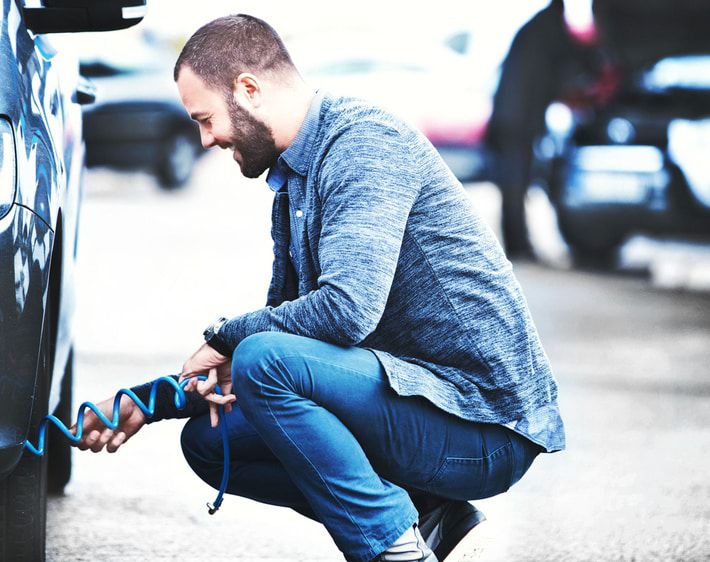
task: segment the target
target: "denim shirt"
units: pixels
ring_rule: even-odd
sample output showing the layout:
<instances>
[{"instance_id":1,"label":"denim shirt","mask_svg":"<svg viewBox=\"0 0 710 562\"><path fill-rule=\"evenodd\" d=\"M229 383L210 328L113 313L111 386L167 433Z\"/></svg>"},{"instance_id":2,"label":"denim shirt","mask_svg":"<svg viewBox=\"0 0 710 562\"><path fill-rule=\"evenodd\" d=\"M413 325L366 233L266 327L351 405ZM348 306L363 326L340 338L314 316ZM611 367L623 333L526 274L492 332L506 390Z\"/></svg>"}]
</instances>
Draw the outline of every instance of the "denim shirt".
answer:
<instances>
[{"instance_id":1,"label":"denim shirt","mask_svg":"<svg viewBox=\"0 0 710 562\"><path fill-rule=\"evenodd\" d=\"M280 156L275 165L270 169L266 179L267 185L276 193L288 193L288 183L289 175L293 177L293 172L289 170L283 159ZM289 211L290 234L289 249L289 255L292 266L296 272L300 269L299 263L299 251L297 243L300 237L298 227L299 223L298 219L297 212L302 213L302 211L295 209L293 204L289 204Z\"/></svg>"},{"instance_id":2,"label":"denim shirt","mask_svg":"<svg viewBox=\"0 0 710 562\"><path fill-rule=\"evenodd\" d=\"M265 308L232 318L220 330L220 338L233 348L251 334L266 331L287 332L337 344L372 349L383 366L392 389L401 396L423 396L439 408L467 420L505 425L551 452L565 448L565 434L557 403L557 386L520 287L494 235L472 207L465 192L428 140L420 133L393 116L362 101L318 93L297 136L270 171L267 181L275 193L272 215L274 250L273 273Z\"/></svg>"}]
</instances>

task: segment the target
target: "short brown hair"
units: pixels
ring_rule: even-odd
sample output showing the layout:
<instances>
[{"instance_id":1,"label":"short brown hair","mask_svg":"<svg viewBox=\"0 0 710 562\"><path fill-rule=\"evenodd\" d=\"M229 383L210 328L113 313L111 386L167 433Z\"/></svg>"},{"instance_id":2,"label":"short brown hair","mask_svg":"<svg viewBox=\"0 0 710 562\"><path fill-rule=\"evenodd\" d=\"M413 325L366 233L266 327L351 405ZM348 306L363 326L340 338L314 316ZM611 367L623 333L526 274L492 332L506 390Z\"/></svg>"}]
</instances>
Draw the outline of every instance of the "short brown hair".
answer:
<instances>
[{"instance_id":1,"label":"short brown hair","mask_svg":"<svg viewBox=\"0 0 710 562\"><path fill-rule=\"evenodd\" d=\"M185 44L175 64L174 78L176 82L183 66L187 65L198 76L210 86L222 90L227 95L231 94L232 84L235 78L243 72L260 73L277 73L285 71L297 71L283 42L278 34L271 26L261 19L243 14L238 14L218 18L198 29Z\"/></svg>"}]
</instances>

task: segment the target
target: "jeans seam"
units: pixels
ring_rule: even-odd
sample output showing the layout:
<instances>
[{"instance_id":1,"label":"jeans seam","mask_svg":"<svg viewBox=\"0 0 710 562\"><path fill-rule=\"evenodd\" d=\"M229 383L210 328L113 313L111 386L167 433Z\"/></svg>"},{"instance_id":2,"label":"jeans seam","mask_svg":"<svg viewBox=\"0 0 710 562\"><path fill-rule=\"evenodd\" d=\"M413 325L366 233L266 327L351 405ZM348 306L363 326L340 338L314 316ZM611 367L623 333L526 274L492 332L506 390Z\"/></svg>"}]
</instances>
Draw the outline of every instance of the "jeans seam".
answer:
<instances>
[{"instance_id":1,"label":"jeans seam","mask_svg":"<svg viewBox=\"0 0 710 562\"><path fill-rule=\"evenodd\" d=\"M480 457L465 457L447 456L445 459L455 461L482 461L489 460L495 457L500 455L502 450L506 449L507 447L512 446L508 440L508 443L501 445L489 453L484 456Z\"/></svg>"},{"instance_id":2,"label":"jeans seam","mask_svg":"<svg viewBox=\"0 0 710 562\"><path fill-rule=\"evenodd\" d=\"M510 450L510 458L509 467L510 465L509 474L509 488L513 485L513 481L516 475L518 467L518 456L509 434L507 434L506 437L507 438Z\"/></svg>"},{"instance_id":3,"label":"jeans seam","mask_svg":"<svg viewBox=\"0 0 710 562\"><path fill-rule=\"evenodd\" d=\"M264 368L268 368L278 363L285 367L284 361L290 359L301 359L306 358L320 364L335 367L331 362L325 360L321 357L304 354L296 354L292 355L281 355L278 357L267 362ZM359 370L354 369L337 365L338 369L362 376L372 380L382 381L381 378L372 376ZM378 363L380 365L376 355L370 351L370 352ZM361 348L357 348L365 351L369 351Z\"/></svg>"},{"instance_id":4,"label":"jeans seam","mask_svg":"<svg viewBox=\"0 0 710 562\"><path fill-rule=\"evenodd\" d=\"M264 400L270 415L281 432L292 446L298 453L305 460L312 471L320 480L329 494L346 515L352 524L358 531L365 541L370 549L372 550L374 547L368 536L364 532L362 528L355 522L349 511L345 508L337 497L333 492L328 484L307 456L293 440L279 422L274 413L268 400ZM258 381L261 390L263 394L263 380ZM263 377L266 369L259 369Z\"/></svg>"}]
</instances>

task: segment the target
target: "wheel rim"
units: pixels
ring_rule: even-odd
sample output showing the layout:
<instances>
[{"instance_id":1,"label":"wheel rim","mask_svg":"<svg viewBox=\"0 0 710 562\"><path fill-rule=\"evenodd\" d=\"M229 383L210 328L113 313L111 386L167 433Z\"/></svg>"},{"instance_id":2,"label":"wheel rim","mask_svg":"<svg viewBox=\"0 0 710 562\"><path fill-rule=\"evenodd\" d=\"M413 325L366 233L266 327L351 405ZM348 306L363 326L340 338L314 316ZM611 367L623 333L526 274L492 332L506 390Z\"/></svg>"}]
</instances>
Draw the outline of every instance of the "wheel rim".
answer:
<instances>
[{"instance_id":1,"label":"wheel rim","mask_svg":"<svg viewBox=\"0 0 710 562\"><path fill-rule=\"evenodd\" d=\"M175 179L180 182L185 180L190 174L194 161L194 150L191 141L184 135L176 135L173 139L169 146L168 157L168 165Z\"/></svg>"}]
</instances>

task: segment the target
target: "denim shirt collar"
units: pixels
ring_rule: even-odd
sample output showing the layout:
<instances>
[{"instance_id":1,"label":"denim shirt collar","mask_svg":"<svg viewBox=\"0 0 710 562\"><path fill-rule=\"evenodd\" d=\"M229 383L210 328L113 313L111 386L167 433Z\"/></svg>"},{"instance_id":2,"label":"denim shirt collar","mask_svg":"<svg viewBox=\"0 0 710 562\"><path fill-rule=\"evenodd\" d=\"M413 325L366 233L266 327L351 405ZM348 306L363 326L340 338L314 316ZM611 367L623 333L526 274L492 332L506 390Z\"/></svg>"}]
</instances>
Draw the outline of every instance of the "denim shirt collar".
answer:
<instances>
[{"instance_id":1,"label":"denim shirt collar","mask_svg":"<svg viewBox=\"0 0 710 562\"><path fill-rule=\"evenodd\" d=\"M276 192L283 188L289 169L304 177L307 173L315 143L315 140L320 123L320 113L322 103L325 93L321 90L316 92L303 122L294 140L279 157L274 165L270 169L266 179L267 183L272 190Z\"/></svg>"}]
</instances>

